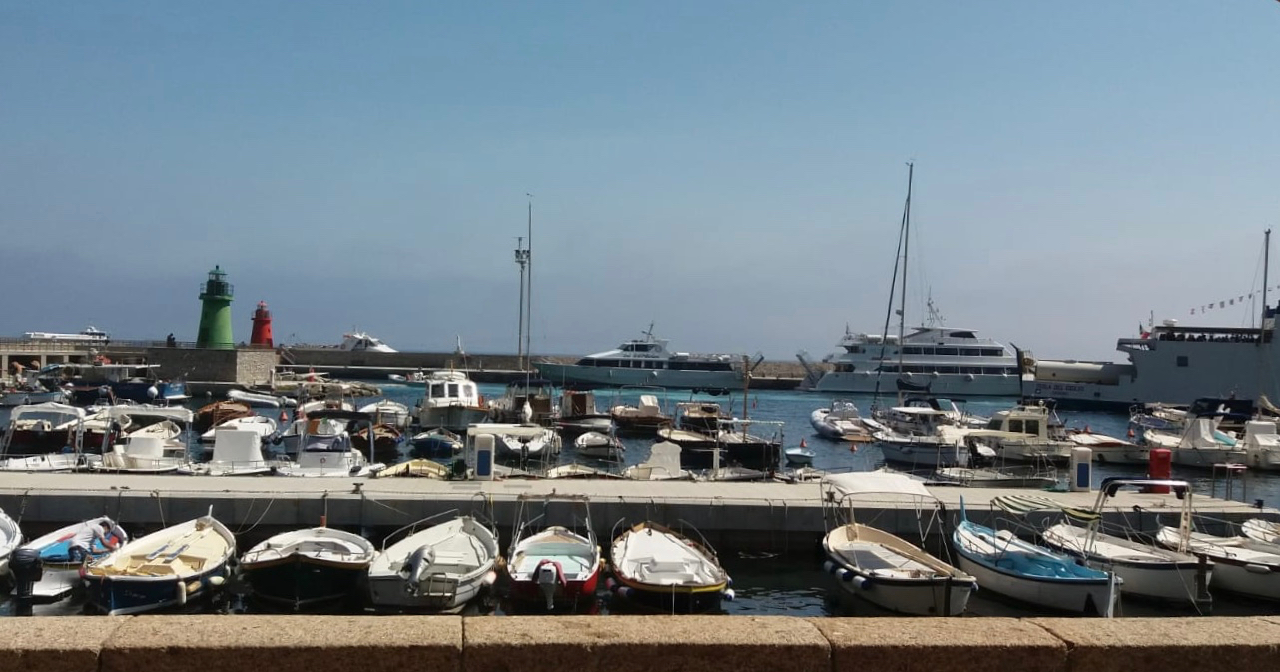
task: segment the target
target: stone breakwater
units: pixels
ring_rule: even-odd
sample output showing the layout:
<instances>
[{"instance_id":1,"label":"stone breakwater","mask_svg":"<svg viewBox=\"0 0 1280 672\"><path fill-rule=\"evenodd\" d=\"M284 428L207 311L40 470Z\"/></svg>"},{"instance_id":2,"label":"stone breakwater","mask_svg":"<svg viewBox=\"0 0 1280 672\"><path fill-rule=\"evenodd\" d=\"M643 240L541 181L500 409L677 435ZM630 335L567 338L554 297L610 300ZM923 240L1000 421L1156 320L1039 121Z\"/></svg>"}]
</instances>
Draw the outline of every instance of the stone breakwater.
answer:
<instances>
[{"instance_id":1,"label":"stone breakwater","mask_svg":"<svg viewBox=\"0 0 1280 672\"><path fill-rule=\"evenodd\" d=\"M175 616L6 618L7 635L0 642L0 668L28 672L237 672L253 669L293 672L428 670L432 672L562 672L567 669L615 672L683 671L713 672L1042 671L1206 672L1280 669L1280 618L1028 619L990 618L978 624L969 619L632 616L461 617L453 616Z\"/></svg>"}]
</instances>

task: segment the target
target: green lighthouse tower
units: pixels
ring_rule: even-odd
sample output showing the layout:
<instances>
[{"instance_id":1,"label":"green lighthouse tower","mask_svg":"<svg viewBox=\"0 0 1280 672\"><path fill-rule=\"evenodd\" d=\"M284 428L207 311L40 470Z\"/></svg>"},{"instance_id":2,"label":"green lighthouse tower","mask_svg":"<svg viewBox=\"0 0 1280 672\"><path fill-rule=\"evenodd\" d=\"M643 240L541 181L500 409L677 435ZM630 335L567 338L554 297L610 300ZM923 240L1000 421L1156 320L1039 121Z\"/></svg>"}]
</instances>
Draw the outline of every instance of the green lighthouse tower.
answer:
<instances>
[{"instance_id":1,"label":"green lighthouse tower","mask_svg":"<svg viewBox=\"0 0 1280 672\"><path fill-rule=\"evenodd\" d=\"M197 348L228 349L234 348L230 307L234 290L233 286L226 281L226 273L220 270L218 265L208 273L208 279L200 296L202 303L202 310L196 344Z\"/></svg>"}]
</instances>

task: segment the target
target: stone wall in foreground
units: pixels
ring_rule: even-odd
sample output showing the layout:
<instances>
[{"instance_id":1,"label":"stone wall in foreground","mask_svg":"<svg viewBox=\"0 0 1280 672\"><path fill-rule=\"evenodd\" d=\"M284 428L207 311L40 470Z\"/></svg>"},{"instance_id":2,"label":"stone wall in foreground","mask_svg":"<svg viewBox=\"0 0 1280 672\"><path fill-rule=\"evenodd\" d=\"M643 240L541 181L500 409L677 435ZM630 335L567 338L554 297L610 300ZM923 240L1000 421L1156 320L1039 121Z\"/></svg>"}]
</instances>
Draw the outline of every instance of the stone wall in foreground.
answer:
<instances>
[{"instance_id":1,"label":"stone wall in foreground","mask_svg":"<svg viewBox=\"0 0 1280 672\"><path fill-rule=\"evenodd\" d=\"M0 669L33 672L242 672L249 669L276 672L376 672L395 670L434 672L823 672L1002 672L1069 670L1144 672L1280 670L1280 617L1146 618L1115 619L899 618L811 618L732 616L560 616L534 617L376 616L142 616L7 618L0 644Z\"/></svg>"}]
</instances>

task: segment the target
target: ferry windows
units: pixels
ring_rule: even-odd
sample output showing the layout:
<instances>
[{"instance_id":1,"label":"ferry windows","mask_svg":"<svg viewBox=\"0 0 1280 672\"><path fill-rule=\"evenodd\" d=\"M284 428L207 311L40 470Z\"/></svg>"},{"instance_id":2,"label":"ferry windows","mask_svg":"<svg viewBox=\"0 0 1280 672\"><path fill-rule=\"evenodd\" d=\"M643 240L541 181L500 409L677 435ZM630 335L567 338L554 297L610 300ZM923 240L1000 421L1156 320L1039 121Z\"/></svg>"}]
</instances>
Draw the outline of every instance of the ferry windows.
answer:
<instances>
[{"instance_id":1,"label":"ferry windows","mask_svg":"<svg viewBox=\"0 0 1280 672\"><path fill-rule=\"evenodd\" d=\"M1185 368L1189 366L1189 361L1188 356L1184 355L1180 355L1176 357L1176 366Z\"/></svg>"},{"instance_id":2,"label":"ferry windows","mask_svg":"<svg viewBox=\"0 0 1280 672\"><path fill-rule=\"evenodd\" d=\"M958 356L958 349L954 347L939 347L935 349L935 354L939 356Z\"/></svg>"},{"instance_id":3,"label":"ferry windows","mask_svg":"<svg viewBox=\"0 0 1280 672\"><path fill-rule=\"evenodd\" d=\"M918 355L922 354L920 347L912 346L905 346L903 349L903 355Z\"/></svg>"},{"instance_id":4,"label":"ferry windows","mask_svg":"<svg viewBox=\"0 0 1280 672\"><path fill-rule=\"evenodd\" d=\"M980 352L981 352L981 356L992 357L1000 357L1005 355L1002 349L996 348L982 348Z\"/></svg>"},{"instance_id":5,"label":"ferry windows","mask_svg":"<svg viewBox=\"0 0 1280 672\"><path fill-rule=\"evenodd\" d=\"M971 339L976 338L975 334L970 331L954 331L949 334L951 338L964 338Z\"/></svg>"}]
</instances>

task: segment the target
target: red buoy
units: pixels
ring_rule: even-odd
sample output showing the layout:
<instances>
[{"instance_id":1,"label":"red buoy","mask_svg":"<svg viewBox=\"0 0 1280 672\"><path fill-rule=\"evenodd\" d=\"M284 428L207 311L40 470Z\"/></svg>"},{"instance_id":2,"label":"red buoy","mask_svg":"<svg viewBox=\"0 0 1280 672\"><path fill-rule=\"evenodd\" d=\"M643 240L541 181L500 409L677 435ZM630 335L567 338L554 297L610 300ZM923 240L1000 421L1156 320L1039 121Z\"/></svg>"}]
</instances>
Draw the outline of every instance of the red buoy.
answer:
<instances>
[{"instance_id":1,"label":"red buoy","mask_svg":"<svg viewBox=\"0 0 1280 672\"><path fill-rule=\"evenodd\" d=\"M259 301L253 317L253 325L250 344L254 346L274 347L272 328L272 318L265 301Z\"/></svg>"},{"instance_id":2,"label":"red buoy","mask_svg":"<svg viewBox=\"0 0 1280 672\"><path fill-rule=\"evenodd\" d=\"M1149 451L1148 479L1170 479L1172 472L1172 451L1168 449L1158 448ZM1158 494L1168 494L1170 490L1169 486L1150 486L1149 491Z\"/></svg>"}]
</instances>

